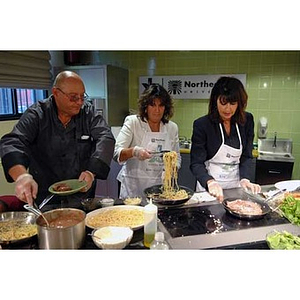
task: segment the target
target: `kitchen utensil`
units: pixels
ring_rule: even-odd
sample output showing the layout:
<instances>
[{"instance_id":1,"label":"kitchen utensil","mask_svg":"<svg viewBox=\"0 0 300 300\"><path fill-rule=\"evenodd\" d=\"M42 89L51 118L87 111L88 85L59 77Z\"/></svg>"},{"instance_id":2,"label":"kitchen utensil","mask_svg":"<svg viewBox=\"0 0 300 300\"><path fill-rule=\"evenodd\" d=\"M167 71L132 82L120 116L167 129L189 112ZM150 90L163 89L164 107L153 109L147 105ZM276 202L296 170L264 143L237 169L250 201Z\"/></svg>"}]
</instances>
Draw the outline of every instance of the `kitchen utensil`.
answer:
<instances>
[{"instance_id":1,"label":"kitchen utensil","mask_svg":"<svg viewBox=\"0 0 300 300\"><path fill-rule=\"evenodd\" d=\"M42 217L45 221L48 227L49 225L49 224L47 220L44 215L37 206L35 202L34 203L33 205L35 206L28 205L30 204L26 204L25 203L24 208L33 213L37 216L37 217L42 216Z\"/></svg>"},{"instance_id":2,"label":"kitchen utensil","mask_svg":"<svg viewBox=\"0 0 300 300\"><path fill-rule=\"evenodd\" d=\"M257 199L249 199L251 198L245 199L247 200L241 199L241 200L254 202L260 205L262 210L262 214L258 215L245 214L241 214L231 209L228 205L228 203L239 199L235 198L227 198L229 199L224 199L224 201L222 203L223 206L228 213L236 217L241 219L252 220L260 219L262 218L271 211L271 210L268 204L264 201Z\"/></svg>"},{"instance_id":3,"label":"kitchen utensil","mask_svg":"<svg viewBox=\"0 0 300 300\"><path fill-rule=\"evenodd\" d=\"M270 201L270 200L274 199L275 196L277 196L282 193L286 192L286 189L282 189L284 190L279 190L272 195L266 198L265 201L266 202Z\"/></svg>"},{"instance_id":4,"label":"kitchen utensil","mask_svg":"<svg viewBox=\"0 0 300 300\"><path fill-rule=\"evenodd\" d=\"M171 151L169 150L160 150L162 151L157 151L151 152L149 153L155 156L163 156L164 153L167 153Z\"/></svg>"},{"instance_id":5,"label":"kitchen utensil","mask_svg":"<svg viewBox=\"0 0 300 300\"><path fill-rule=\"evenodd\" d=\"M44 214L50 225L51 226L44 226L46 225L42 216L39 216L36 221L38 233L38 241L40 249L76 249L80 248L83 244L85 239L85 219L86 215L84 211L78 209L72 208L61 208L45 212Z\"/></svg>"},{"instance_id":6,"label":"kitchen utensil","mask_svg":"<svg viewBox=\"0 0 300 300\"><path fill-rule=\"evenodd\" d=\"M163 185L155 185L150 187L149 187L144 190L144 193L148 199L152 198L153 203L155 203L167 206L180 205L185 203L186 202L193 196L194 192L194 191L187 187L183 186L179 186L179 189L184 189L187 193L188 195L189 196L183 199L177 199L179 200L161 198L160 195L162 192Z\"/></svg>"},{"instance_id":7,"label":"kitchen utensil","mask_svg":"<svg viewBox=\"0 0 300 300\"><path fill-rule=\"evenodd\" d=\"M30 224L35 225L36 219L36 215L31 212L21 211L8 211L10 212L6 212L0 213L0 224L1 226L1 222L14 221L19 222L22 224ZM36 236L36 232L34 235L28 237L17 239L6 241L0 240L0 244L5 245L13 244L18 243L22 243L27 241L31 239L35 236Z\"/></svg>"},{"instance_id":8,"label":"kitchen utensil","mask_svg":"<svg viewBox=\"0 0 300 300\"><path fill-rule=\"evenodd\" d=\"M87 186L87 182L83 181L79 181L78 179L69 179L71 180L66 180L58 182L55 183L50 186L48 190L49 190L50 193L60 195L70 195L78 192L83 188ZM57 191L56 188L59 185L66 185L71 188L69 189L71 190L61 191Z\"/></svg>"},{"instance_id":9,"label":"kitchen utensil","mask_svg":"<svg viewBox=\"0 0 300 300\"><path fill-rule=\"evenodd\" d=\"M42 209L54 196L54 194L49 194L41 203L39 206L39 209Z\"/></svg>"}]
</instances>

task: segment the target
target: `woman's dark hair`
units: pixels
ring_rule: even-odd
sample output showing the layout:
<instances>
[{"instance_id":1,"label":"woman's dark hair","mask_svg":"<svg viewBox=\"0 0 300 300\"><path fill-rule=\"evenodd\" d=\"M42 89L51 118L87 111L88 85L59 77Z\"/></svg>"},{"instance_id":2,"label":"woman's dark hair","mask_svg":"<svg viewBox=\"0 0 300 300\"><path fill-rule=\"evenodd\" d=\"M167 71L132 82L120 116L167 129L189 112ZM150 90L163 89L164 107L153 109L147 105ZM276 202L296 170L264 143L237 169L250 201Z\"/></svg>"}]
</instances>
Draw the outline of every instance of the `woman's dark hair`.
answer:
<instances>
[{"instance_id":1,"label":"woman's dark hair","mask_svg":"<svg viewBox=\"0 0 300 300\"><path fill-rule=\"evenodd\" d=\"M148 117L147 112L147 106L149 105L153 105L154 101L154 99L160 99L161 103L165 108L164 114L161 121L165 124L169 122L169 121L173 115L174 111L174 104L172 99L170 95L163 86L162 86L158 84L152 84L147 88L145 90L140 97L138 101L139 112L139 116L140 116L142 121L146 121Z\"/></svg>"},{"instance_id":2,"label":"woman's dark hair","mask_svg":"<svg viewBox=\"0 0 300 300\"><path fill-rule=\"evenodd\" d=\"M221 121L220 118L217 107L217 100L219 99L222 104L231 103L238 103L237 110L232 118L232 122L240 124L245 124L245 111L247 104L248 96L241 81L236 78L232 77L220 77L213 87L210 98L208 114L212 119L217 121Z\"/></svg>"}]
</instances>

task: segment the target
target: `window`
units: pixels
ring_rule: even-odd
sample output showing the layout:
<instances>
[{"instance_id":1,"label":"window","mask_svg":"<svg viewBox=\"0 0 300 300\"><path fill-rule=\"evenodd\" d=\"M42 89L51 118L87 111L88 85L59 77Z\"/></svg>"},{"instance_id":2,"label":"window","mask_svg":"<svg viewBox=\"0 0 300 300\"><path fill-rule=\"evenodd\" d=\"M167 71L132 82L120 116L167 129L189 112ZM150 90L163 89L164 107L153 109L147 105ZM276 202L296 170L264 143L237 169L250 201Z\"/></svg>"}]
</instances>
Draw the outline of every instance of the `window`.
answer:
<instances>
[{"instance_id":1,"label":"window","mask_svg":"<svg viewBox=\"0 0 300 300\"><path fill-rule=\"evenodd\" d=\"M47 98L52 84L52 77L50 60L51 56L49 51L0 51L0 120L13 120L18 119L27 108L39 100Z\"/></svg>"},{"instance_id":2,"label":"window","mask_svg":"<svg viewBox=\"0 0 300 300\"><path fill-rule=\"evenodd\" d=\"M20 118L21 114L30 106L35 103L39 100L42 100L48 97L48 90L38 89L26 89L0 88L0 120L11 120Z\"/></svg>"}]
</instances>

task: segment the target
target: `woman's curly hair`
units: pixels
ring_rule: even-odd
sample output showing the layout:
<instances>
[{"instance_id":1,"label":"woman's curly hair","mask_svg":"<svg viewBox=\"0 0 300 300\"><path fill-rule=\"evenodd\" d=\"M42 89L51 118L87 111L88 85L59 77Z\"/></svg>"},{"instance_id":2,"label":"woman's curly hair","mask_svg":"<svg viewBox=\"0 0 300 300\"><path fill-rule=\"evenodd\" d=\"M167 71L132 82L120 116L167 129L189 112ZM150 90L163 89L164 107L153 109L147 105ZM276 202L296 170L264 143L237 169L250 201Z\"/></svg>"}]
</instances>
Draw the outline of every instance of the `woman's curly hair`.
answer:
<instances>
[{"instance_id":1,"label":"woman's curly hair","mask_svg":"<svg viewBox=\"0 0 300 300\"><path fill-rule=\"evenodd\" d=\"M170 95L163 86L162 86L158 84L152 84L147 88L145 90L140 97L138 101L139 112L139 116L140 116L142 121L144 121L148 119L147 109L148 105L153 105L154 99L160 99L162 105L165 106L165 110L161 121L165 124L169 122L169 121L172 117L174 113L174 105L173 100Z\"/></svg>"}]
</instances>

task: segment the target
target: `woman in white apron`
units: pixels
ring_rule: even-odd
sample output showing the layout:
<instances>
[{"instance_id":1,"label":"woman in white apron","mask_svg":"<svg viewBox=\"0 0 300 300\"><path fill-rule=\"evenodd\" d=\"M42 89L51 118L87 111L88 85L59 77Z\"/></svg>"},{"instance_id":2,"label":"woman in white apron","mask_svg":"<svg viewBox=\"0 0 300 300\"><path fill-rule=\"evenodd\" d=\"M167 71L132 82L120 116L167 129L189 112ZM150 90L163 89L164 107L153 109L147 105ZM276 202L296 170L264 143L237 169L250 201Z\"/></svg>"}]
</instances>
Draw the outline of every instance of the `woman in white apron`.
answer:
<instances>
[{"instance_id":1,"label":"woman in white apron","mask_svg":"<svg viewBox=\"0 0 300 300\"><path fill-rule=\"evenodd\" d=\"M167 91L159 84L150 85L141 96L139 103L139 114L127 116L120 132L116 140L114 159L123 165L121 170L117 177L121 183L120 194L120 198L123 199L130 197L144 197L144 189L157 184L162 184L163 161L162 156L156 153L163 150L174 151L178 152L178 159L177 166L180 167L181 159L179 149L178 127L175 123L169 120L173 114L173 103L171 98Z\"/></svg>"},{"instance_id":2,"label":"woman in white apron","mask_svg":"<svg viewBox=\"0 0 300 300\"><path fill-rule=\"evenodd\" d=\"M221 77L216 83L211 93L208 115L202 117L194 121L193 128L191 155L191 169L197 180L197 184L196 191L202 191L207 190L220 201L223 201L223 189L235 188L241 186L246 189L250 189L254 193L260 192L261 188L259 185L251 183L249 179L249 172L252 156L252 149L254 134L254 125L253 116L245 111L247 103L247 95L242 84L238 79L231 77Z\"/></svg>"}]
</instances>

